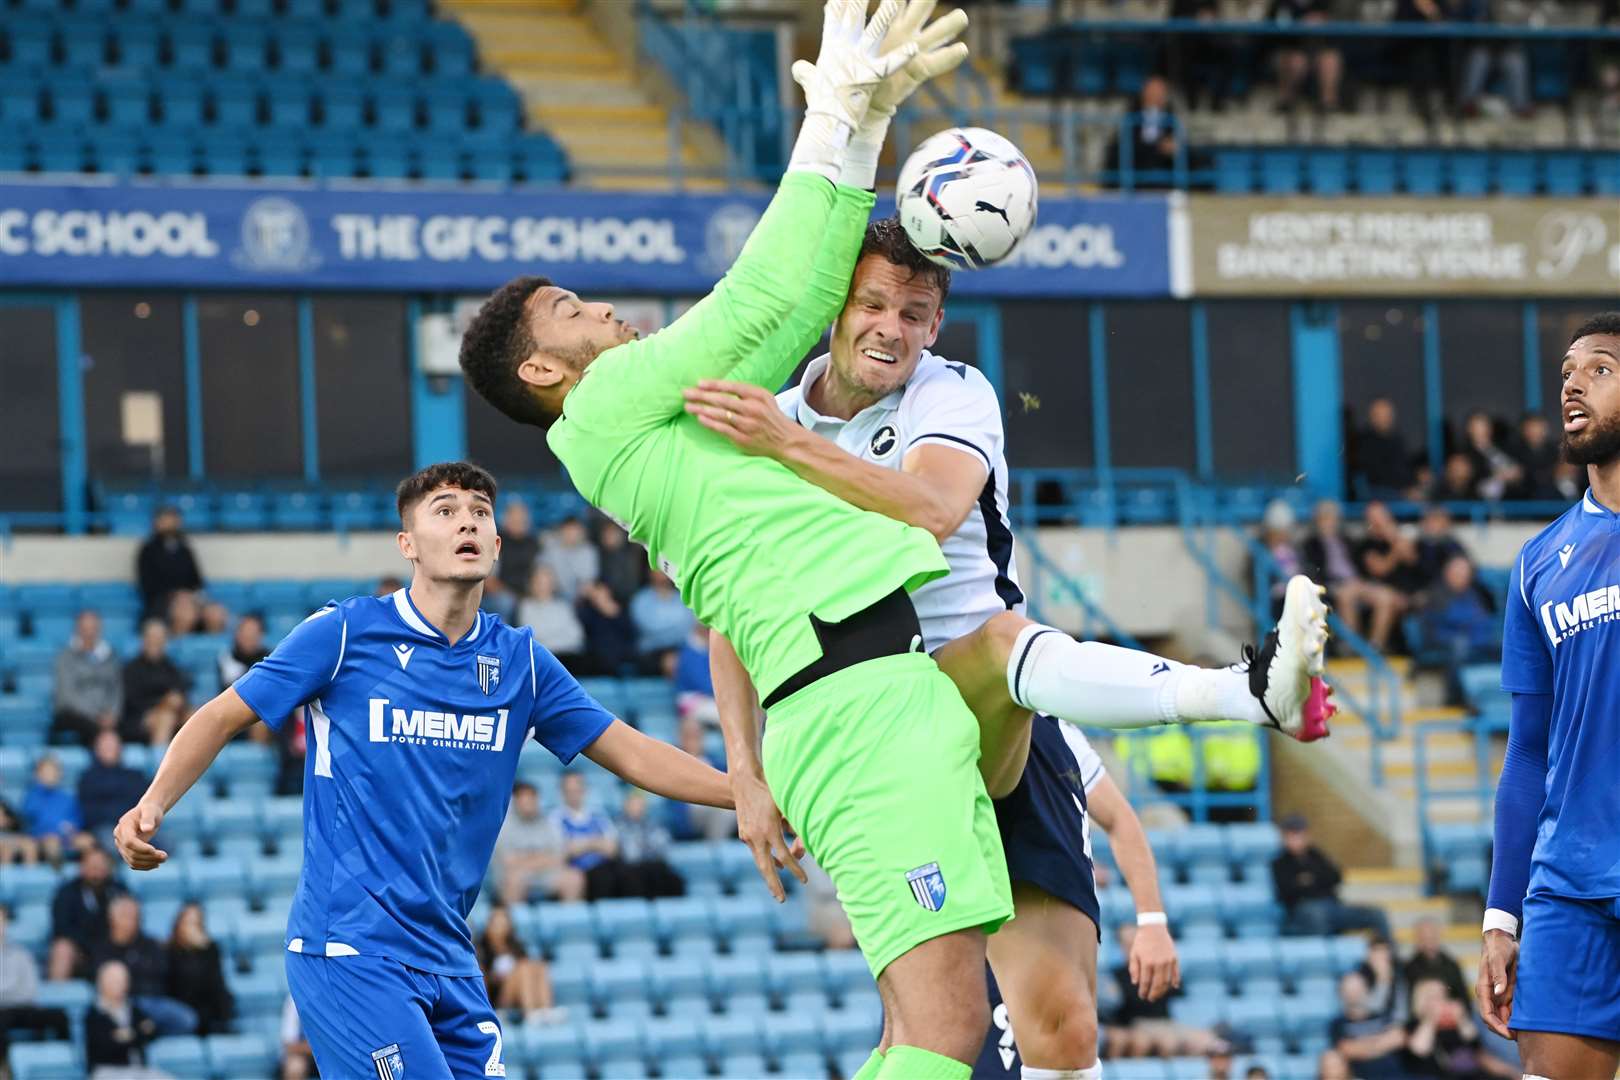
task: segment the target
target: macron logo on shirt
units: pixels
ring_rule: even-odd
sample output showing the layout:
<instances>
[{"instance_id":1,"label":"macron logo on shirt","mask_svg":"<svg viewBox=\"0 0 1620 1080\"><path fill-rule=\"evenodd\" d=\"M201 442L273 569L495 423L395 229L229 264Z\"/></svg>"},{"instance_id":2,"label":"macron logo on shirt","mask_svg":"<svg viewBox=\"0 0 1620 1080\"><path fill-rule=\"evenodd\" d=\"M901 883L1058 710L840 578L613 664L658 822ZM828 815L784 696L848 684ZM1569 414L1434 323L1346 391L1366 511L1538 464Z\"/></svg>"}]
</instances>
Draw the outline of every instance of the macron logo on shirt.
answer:
<instances>
[{"instance_id":1,"label":"macron logo on shirt","mask_svg":"<svg viewBox=\"0 0 1620 1080\"><path fill-rule=\"evenodd\" d=\"M506 739L509 710L502 709L494 716L398 707L391 706L389 699L371 698L369 702L369 741L376 743L402 743L448 749L463 749L502 752Z\"/></svg>"}]
</instances>

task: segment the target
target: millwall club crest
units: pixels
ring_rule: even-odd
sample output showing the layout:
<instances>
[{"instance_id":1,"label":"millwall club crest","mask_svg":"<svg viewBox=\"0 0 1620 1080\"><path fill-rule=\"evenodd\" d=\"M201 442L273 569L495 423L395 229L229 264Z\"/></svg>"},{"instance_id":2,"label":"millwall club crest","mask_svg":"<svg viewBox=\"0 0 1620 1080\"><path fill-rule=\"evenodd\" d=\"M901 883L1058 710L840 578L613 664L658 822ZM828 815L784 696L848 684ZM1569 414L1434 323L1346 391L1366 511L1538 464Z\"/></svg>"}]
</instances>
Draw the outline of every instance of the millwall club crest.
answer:
<instances>
[{"instance_id":1,"label":"millwall club crest","mask_svg":"<svg viewBox=\"0 0 1620 1080\"><path fill-rule=\"evenodd\" d=\"M484 694L489 695L500 683L500 659L496 656L477 655L476 659L477 665L477 673L479 684Z\"/></svg>"},{"instance_id":2,"label":"millwall club crest","mask_svg":"<svg viewBox=\"0 0 1620 1080\"><path fill-rule=\"evenodd\" d=\"M870 451L875 458L884 458L892 454L898 444L898 438L896 430L892 425L885 424L875 432L870 442Z\"/></svg>"},{"instance_id":3,"label":"millwall club crest","mask_svg":"<svg viewBox=\"0 0 1620 1080\"><path fill-rule=\"evenodd\" d=\"M926 910L936 912L942 909L946 899L946 886L938 863L930 863L908 872L906 877L916 902Z\"/></svg>"},{"instance_id":4,"label":"millwall club crest","mask_svg":"<svg viewBox=\"0 0 1620 1080\"><path fill-rule=\"evenodd\" d=\"M397 1043L374 1051L372 1055L378 1080L403 1080L405 1072L402 1054Z\"/></svg>"}]
</instances>

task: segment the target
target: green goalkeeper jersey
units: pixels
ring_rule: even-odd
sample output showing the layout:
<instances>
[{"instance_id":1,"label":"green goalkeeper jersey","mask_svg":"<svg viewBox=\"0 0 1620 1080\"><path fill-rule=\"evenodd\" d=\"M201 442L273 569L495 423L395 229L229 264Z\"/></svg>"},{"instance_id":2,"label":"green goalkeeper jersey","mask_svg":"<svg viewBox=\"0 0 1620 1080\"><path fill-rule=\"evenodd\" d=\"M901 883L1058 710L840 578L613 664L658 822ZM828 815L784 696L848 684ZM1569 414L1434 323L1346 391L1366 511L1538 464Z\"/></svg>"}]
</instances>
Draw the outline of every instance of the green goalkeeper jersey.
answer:
<instances>
[{"instance_id":1,"label":"green goalkeeper jersey","mask_svg":"<svg viewBox=\"0 0 1620 1080\"><path fill-rule=\"evenodd\" d=\"M728 636L762 697L822 654L808 614L829 622L843 620L901 586L911 590L949 570L931 533L849 505L769 459L747 455L684 412L683 391L705 378L747 381L776 392L837 314L844 302L873 203L872 192L833 185L817 174L788 173L734 266L712 292L667 328L599 355L567 397L547 440L580 492L646 546L652 563L670 576L697 619Z\"/></svg>"}]
</instances>

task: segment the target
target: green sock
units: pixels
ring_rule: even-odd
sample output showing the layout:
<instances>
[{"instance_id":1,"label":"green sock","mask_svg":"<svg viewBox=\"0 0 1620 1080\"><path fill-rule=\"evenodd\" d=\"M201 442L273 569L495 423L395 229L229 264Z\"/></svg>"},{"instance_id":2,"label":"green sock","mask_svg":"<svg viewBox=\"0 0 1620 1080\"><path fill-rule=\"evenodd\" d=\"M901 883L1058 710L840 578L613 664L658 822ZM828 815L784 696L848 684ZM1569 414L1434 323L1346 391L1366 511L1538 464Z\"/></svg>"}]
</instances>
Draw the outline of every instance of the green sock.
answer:
<instances>
[{"instance_id":1,"label":"green sock","mask_svg":"<svg viewBox=\"0 0 1620 1080\"><path fill-rule=\"evenodd\" d=\"M885 1053L880 1049L875 1049L866 1061L849 1080L876 1080L885 1060Z\"/></svg>"},{"instance_id":2,"label":"green sock","mask_svg":"<svg viewBox=\"0 0 1620 1080\"><path fill-rule=\"evenodd\" d=\"M972 1073L971 1065L913 1046L895 1045L884 1055L882 1065L877 1074L878 1080L970 1080Z\"/></svg>"}]
</instances>

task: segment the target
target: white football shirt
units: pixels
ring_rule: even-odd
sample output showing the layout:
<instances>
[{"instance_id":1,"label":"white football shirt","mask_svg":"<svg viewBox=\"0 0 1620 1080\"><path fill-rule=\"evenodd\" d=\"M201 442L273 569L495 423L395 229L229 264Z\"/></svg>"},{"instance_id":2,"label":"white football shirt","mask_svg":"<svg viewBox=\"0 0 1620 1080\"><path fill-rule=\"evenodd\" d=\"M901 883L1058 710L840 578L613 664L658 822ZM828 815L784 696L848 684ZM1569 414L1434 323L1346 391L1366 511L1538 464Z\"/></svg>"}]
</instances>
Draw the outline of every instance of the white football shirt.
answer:
<instances>
[{"instance_id":1,"label":"white football shirt","mask_svg":"<svg viewBox=\"0 0 1620 1080\"><path fill-rule=\"evenodd\" d=\"M975 630L998 611L1024 611L1025 599L1017 578L1013 537L1008 518L1008 492L1001 408L994 390L982 373L968 364L950 362L924 350L908 383L847 421L819 414L805 401L804 391L827 371L831 356L823 354L810 363L800 384L778 394L778 403L789 417L863 460L898 471L910 450L924 444L943 445L964 453L964 468L978 468L985 479L983 489L964 522L941 546L951 568L947 576L927 583L912 595L928 652Z\"/></svg>"}]
</instances>

